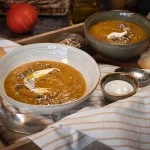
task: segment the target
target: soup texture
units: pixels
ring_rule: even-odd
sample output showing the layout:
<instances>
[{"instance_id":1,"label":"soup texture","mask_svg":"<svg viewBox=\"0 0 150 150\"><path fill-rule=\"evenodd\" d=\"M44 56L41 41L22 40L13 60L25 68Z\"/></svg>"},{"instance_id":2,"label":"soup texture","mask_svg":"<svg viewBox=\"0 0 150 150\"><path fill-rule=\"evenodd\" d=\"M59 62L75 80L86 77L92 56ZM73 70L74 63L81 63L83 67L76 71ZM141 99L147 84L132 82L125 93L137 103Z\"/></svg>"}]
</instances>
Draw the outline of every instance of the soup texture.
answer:
<instances>
[{"instance_id":1,"label":"soup texture","mask_svg":"<svg viewBox=\"0 0 150 150\"><path fill-rule=\"evenodd\" d=\"M89 32L90 34L99 40L102 41L110 43L114 43L125 44L135 43L143 40L148 37L148 36L144 29L143 29L137 25L133 23L124 21L114 20L116 21L108 21L100 22L90 27Z\"/></svg>"},{"instance_id":2,"label":"soup texture","mask_svg":"<svg viewBox=\"0 0 150 150\"><path fill-rule=\"evenodd\" d=\"M9 74L5 80L4 84L6 93L8 96L20 102L37 105L45 105L60 104L75 100L83 96L85 92L86 88L86 84L84 79L81 73L74 68L68 65L62 63L50 61L38 61L34 62L28 63L18 67L11 72Z\"/></svg>"}]
</instances>

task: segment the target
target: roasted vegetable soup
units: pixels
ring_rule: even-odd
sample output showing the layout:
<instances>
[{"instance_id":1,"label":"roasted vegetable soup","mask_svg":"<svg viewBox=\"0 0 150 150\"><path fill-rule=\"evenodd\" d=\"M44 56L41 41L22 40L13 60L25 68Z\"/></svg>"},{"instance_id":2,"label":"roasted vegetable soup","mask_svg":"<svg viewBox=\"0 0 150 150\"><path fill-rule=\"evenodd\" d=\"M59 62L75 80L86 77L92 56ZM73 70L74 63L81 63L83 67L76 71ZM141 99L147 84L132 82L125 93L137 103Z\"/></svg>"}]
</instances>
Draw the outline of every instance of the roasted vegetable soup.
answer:
<instances>
[{"instance_id":1,"label":"roasted vegetable soup","mask_svg":"<svg viewBox=\"0 0 150 150\"><path fill-rule=\"evenodd\" d=\"M135 43L143 40L148 37L148 36L144 29L143 29L137 25L133 23L129 22L116 20L117 21L108 21L100 22L90 27L89 32L91 35L100 40L105 42L112 43L127 44L131 43Z\"/></svg>"},{"instance_id":2,"label":"roasted vegetable soup","mask_svg":"<svg viewBox=\"0 0 150 150\"><path fill-rule=\"evenodd\" d=\"M75 100L83 96L85 92L86 88L86 84L84 79L80 72L68 65L62 63L50 61L35 61L37 62L33 62L25 64L19 67L18 67L11 72L9 74L6 79L4 84L5 88L5 90L8 96L20 102L37 105L46 105L59 104Z\"/></svg>"}]
</instances>

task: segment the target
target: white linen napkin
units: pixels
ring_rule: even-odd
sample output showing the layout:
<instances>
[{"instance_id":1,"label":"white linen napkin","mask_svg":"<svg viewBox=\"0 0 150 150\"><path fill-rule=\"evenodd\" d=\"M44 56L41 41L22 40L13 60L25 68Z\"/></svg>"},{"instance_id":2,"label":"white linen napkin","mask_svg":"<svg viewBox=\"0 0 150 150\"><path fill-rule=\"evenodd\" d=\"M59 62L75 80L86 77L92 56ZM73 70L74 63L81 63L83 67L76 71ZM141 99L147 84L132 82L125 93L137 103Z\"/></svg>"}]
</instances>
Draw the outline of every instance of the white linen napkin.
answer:
<instances>
[{"instance_id":1,"label":"white linen napkin","mask_svg":"<svg viewBox=\"0 0 150 150\"><path fill-rule=\"evenodd\" d=\"M149 14L148 13L147 17L150 21L150 11Z\"/></svg>"},{"instance_id":2,"label":"white linen napkin","mask_svg":"<svg viewBox=\"0 0 150 150\"><path fill-rule=\"evenodd\" d=\"M11 52L11 51L20 46L22 46L12 41L6 39L0 38L0 47L2 47L5 51L7 53Z\"/></svg>"}]
</instances>

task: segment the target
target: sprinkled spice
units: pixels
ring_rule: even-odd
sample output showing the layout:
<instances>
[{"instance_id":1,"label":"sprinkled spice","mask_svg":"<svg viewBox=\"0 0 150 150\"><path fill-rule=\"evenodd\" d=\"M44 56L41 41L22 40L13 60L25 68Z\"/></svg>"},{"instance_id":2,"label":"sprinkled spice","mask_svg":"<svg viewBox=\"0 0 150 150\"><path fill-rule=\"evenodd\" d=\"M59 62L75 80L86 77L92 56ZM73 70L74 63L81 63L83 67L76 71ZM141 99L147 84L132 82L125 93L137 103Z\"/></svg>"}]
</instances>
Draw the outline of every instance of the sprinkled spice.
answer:
<instances>
[{"instance_id":1,"label":"sprinkled spice","mask_svg":"<svg viewBox=\"0 0 150 150\"><path fill-rule=\"evenodd\" d=\"M67 38L60 41L58 42L61 44L73 46L79 48L83 45L82 41L80 39L73 37L69 37L71 38Z\"/></svg>"}]
</instances>

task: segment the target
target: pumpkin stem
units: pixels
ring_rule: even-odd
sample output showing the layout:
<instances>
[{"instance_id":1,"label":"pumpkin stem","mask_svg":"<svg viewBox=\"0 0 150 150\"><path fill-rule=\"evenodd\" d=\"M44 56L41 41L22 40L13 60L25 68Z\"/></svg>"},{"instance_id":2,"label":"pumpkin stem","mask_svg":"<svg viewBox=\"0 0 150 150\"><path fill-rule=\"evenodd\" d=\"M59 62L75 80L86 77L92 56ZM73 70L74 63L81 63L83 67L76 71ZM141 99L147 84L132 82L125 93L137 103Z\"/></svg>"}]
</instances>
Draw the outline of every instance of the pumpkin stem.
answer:
<instances>
[{"instance_id":1,"label":"pumpkin stem","mask_svg":"<svg viewBox=\"0 0 150 150\"><path fill-rule=\"evenodd\" d=\"M12 8L16 7L16 3L12 1L11 0L10 8Z\"/></svg>"}]
</instances>

